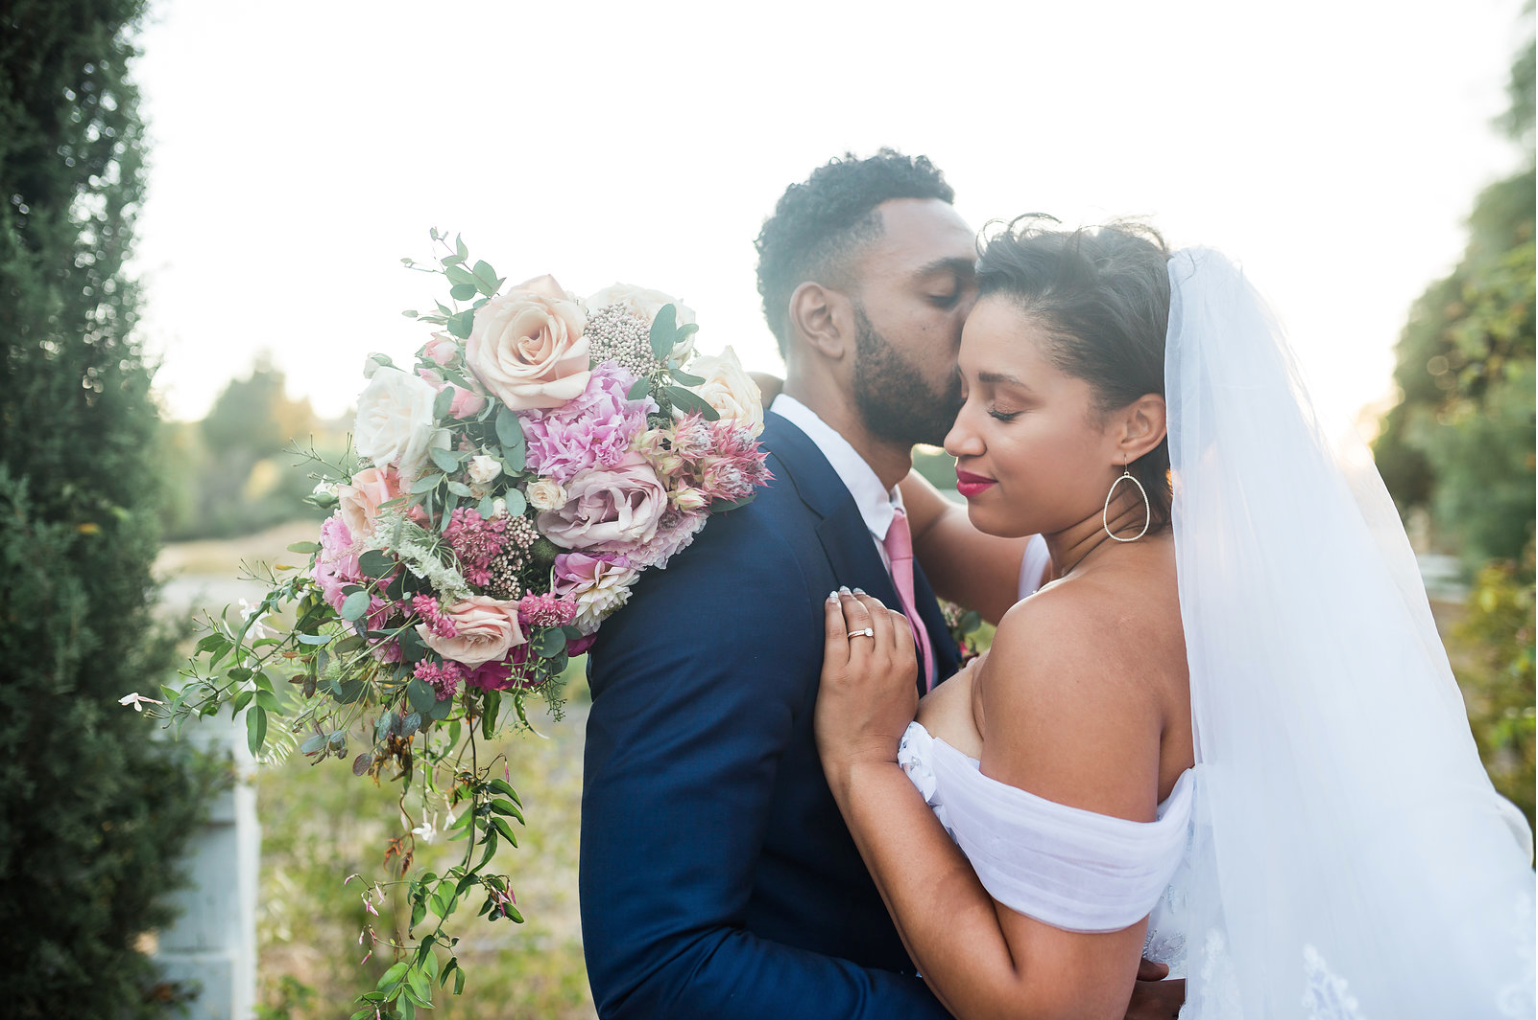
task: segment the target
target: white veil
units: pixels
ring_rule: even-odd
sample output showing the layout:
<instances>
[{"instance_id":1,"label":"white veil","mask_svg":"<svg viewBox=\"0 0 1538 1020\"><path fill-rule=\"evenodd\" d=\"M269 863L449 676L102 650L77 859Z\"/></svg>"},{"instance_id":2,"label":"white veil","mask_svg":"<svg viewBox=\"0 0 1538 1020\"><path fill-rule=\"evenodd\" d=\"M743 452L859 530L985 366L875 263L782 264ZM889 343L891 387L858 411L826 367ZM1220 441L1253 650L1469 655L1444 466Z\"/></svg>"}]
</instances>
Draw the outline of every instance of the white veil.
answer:
<instances>
[{"instance_id":1,"label":"white veil","mask_svg":"<svg viewBox=\"0 0 1538 1020\"><path fill-rule=\"evenodd\" d=\"M1237 266L1213 250L1191 249L1173 255L1166 374L1179 595L1187 645L1198 764L1193 886L1188 893L1187 1020L1440 1020L1534 1016L1534 874L1526 820L1494 790L1482 767L1406 536L1370 456L1358 439L1335 446L1320 426L1278 323Z\"/></svg>"}]
</instances>

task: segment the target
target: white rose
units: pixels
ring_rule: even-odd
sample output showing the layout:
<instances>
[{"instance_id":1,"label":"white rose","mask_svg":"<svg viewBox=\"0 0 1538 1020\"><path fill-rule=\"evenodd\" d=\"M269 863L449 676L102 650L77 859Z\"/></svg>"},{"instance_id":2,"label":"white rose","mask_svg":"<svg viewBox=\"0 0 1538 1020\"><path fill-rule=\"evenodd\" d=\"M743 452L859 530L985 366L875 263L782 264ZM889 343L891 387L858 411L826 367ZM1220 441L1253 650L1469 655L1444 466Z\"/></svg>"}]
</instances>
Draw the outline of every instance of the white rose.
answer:
<instances>
[{"instance_id":1,"label":"white rose","mask_svg":"<svg viewBox=\"0 0 1538 1020\"><path fill-rule=\"evenodd\" d=\"M529 503L536 509L542 511L557 510L568 502L568 496L563 486L553 478L540 478L528 485L526 495Z\"/></svg>"},{"instance_id":2,"label":"white rose","mask_svg":"<svg viewBox=\"0 0 1538 1020\"><path fill-rule=\"evenodd\" d=\"M417 477L426 462L430 447L449 448L448 431L435 429L433 406L437 394L433 387L422 379L383 365L377 367L358 400L358 409L354 427L354 445L358 453L377 466L395 465L405 477Z\"/></svg>"},{"instance_id":3,"label":"white rose","mask_svg":"<svg viewBox=\"0 0 1538 1020\"><path fill-rule=\"evenodd\" d=\"M650 324L663 305L674 304L677 314L676 323L679 327L697 322L694 310L677 299L661 291L624 284L616 283L591 295L583 301L589 316L614 304L622 305L627 313ZM696 333L687 338L676 350L677 357L682 361L693 354Z\"/></svg>"},{"instance_id":4,"label":"white rose","mask_svg":"<svg viewBox=\"0 0 1538 1020\"><path fill-rule=\"evenodd\" d=\"M705 381L699 385L688 387L719 413L722 419L734 420L750 428L755 438L762 432L764 425L761 390L743 369L732 347L727 346L719 357L703 357L696 360L688 369L691 374L704 377Z\"/></svg>"},{"instance_id":5,"label":"white rose","mask_svg":"<svg viewBox=\"0 0 1538 1020\"><path fill-rule=\"evenodd\" d=\"M485 455L477 455L470 459L467 471L468 478L472 484L484 486L494 481L501 471L501 465L496 459Z\"/></svg>"}]
</instances>

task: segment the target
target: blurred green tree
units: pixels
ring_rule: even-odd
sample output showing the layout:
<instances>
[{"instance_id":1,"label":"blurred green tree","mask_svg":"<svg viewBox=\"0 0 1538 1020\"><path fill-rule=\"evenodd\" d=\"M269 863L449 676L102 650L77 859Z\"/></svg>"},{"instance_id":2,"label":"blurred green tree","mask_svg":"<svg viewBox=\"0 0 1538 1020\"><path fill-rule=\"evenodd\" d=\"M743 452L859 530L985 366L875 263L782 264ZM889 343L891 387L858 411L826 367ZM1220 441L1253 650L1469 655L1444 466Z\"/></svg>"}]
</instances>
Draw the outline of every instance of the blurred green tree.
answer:
<instances>
[{"instance_id":1,"label":"blurred green tree","mask_svg":"<svg viewBox=\"0 0 1538 1020\"><path fill-rule=\"evenodd\" d=\"M240 536L298 518L321 519L326 513L305 502L315 483L309 476L317 468L292 452L292 443L304 447L313 444L317 454L339 461L346 450L345 431L315 418L308 400L290 400L285 394L286 376L261 354L247 376L230 381L216 399L207 416L198 423L167 422L160 437L170 497L163 516L167 537L174 540Z\"/></svg>"},{"instance_id":2,"label":"blurred green tree","mask_svg":"<svg viewBox=\"0 0 1538 1020\"><path fill-rule=\"evenodd\" d=\"M1397 349L1395 380L1403 396L1384 418L1374 453L1385 481L1402 509L1429 508L1437 536L1455 545L1475 580L1459 621L1450 628L1448 647L1484 763L1498 789L1534 819L1534 667L1535 303L1534 46L1531 38L1514 62L1510 82L1510 108L1499 124L1524 153L1525 169L1483 190L1469 219L1470 237L1464 256L1450 276L1431 285L1414 306Z\"/></svg>"},{"instance_id":3,"label":"blurred green tree","mask_svg":"<svg viewBox=\"0 0 1538 1020\"><path fill-rule=\"evenodd\" d=\"M1469 218L1470 238L1464 256L1450 276L1431 285L1414 306L1397 348L1395 379L1402 398L1385 416L1374 450L1381 473L1402 510L1418 507L1432 509L1439 533L1456 545L1471 571L1492 559L1519 561L1534 534L1534 306L1535 291L1533 130L1534 48L1530 41L1512 68L1510 111L1500 123L1526 153L1526 169L1482 191Z\"/></svg>"},{"instance_id":4,"label":"blurred green tree","mask_svg":"<svg viewBox=\"0 0 1538 1020\"><path fill-rule=\"evenodd\" d=\"M154 453L158 414L149 392L152 373L133 334L140 296L123 270L142 187L141 126L126 66L134 52L128 36L143 10L143 0L14 0L0 7L0 458L0 788L0 958L7 962L6 1016L21 1018L132 1018L164 1015L173 995L135 944L140 934L170 919L162 901L178 853L200 812L200 782L181 749L150 740L145 720L117 701L133 690L152 696L173 669L173 641L152 620L159 489Z\"/></svg>"}]
</instances>

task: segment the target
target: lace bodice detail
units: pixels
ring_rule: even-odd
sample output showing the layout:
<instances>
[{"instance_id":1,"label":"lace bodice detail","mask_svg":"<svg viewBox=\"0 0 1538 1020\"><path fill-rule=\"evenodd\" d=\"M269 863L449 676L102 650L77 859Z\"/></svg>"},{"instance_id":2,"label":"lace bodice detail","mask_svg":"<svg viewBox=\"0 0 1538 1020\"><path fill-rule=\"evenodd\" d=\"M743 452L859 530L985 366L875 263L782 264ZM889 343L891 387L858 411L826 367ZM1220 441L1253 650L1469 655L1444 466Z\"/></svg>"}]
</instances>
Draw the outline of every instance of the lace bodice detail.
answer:
<instances>
[{"instance_id":1,"label":"lace bodice detail","mask_svg":"<svg viewBox=\"0 0 1538 1020\"><path fill-rule=\"evenodd\" d=\"M978 762L931 735L916 721L906 730L899 752L899 763L971 863L992 897L1014 910L1066 930L1084 932L1118 931L1153 913L1144 955L1175 968L1184 958L1184 927L1178 921L1184 896L1175 880L1187 858L1195 771L1188 770L1158 809L1155 822L1134 822L1060 804L988 778L979 771Z\"/></svg>"}]
</instances>

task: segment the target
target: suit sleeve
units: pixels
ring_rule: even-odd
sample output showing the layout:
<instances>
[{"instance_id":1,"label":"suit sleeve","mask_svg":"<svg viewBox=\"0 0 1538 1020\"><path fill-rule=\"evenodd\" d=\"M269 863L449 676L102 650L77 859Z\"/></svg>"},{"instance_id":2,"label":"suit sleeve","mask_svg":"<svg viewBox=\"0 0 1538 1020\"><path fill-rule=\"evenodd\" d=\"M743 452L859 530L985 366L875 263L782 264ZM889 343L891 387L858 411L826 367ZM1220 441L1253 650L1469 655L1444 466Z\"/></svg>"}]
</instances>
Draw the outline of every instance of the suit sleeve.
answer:
<instances>
[{"instance_id":1,"label":"suit sleeve","mask_svg":"<svg viewBox=\"0 0 1538 1020\"><path fill-rule=\"evenodd\" d=\"M595 1002L601 1017L683 1020L948 1017L918 978L877 970L760 938L742 926L773 796L776 772L798 713L811 710L808 685L820 670L821 605L809 597L792 552L774 533L753 534L746 513L714 520L687 554L643 579L629 605L607 621L595 649L583 792L580 891L585 950Z\"/></svg>"}]
</instances>

